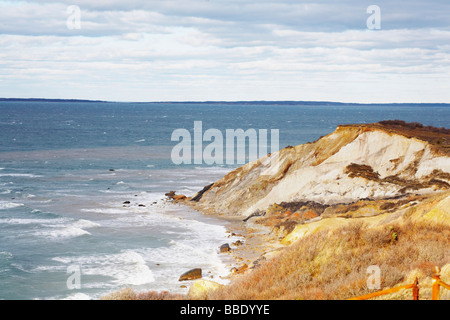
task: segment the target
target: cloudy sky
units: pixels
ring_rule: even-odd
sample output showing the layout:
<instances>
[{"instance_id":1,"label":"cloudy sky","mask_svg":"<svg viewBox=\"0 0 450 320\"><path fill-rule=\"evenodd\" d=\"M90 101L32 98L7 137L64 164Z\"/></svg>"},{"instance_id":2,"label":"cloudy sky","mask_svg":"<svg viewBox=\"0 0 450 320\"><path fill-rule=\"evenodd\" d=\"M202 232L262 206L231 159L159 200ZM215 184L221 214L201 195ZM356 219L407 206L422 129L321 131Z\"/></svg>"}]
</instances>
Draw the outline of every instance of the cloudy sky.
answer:
<instances>
[{"instance_id":1,"label":"cloudy sky","mask_svg":"<svg viewBox=\"0 0 450 320\"><path fill-rule=\"evenodd\" d=\"M97 99L115 101L298 100L354 102L450 102L450 1L446 0L369 0L324 0L314 1L292 0L140 0L0 1L0 97ZM378 6L380 13L366 10L372 5ZM380 29L374 29L378 22Z\"/></svg>"}]
</instances>

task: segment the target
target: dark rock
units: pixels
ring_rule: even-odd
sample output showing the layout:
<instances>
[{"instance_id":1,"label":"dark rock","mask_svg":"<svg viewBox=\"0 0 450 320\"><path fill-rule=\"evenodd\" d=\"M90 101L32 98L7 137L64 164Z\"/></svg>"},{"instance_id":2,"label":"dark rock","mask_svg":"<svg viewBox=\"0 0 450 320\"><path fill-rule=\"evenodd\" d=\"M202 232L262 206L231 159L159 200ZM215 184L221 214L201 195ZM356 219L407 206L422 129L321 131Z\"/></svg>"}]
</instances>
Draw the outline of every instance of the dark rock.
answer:
<instances>
[{"instance_id":1,"label":"dark rock","mask_svg":"<svg viewBox=\"0 0 450 320\"><path fill-rule=\"evenodd\" d=\"M278 224L273 227L272 232L276 233L274 234L278 234L282 237L284 237L286 236L295 229L295 227L299 224L298 221L287 219Z\"/></svg>"},{"instance_id":2,"label":"dark rock","mask_svg":"<svg viewBox=\"0 0 450 320\"><path fill-rule=\"evenodd\" d=\"M228 243L226 243L220 246L220 253L225 253L231 251L231 249Z\"/></svg>"},{"instance_id":3,"label":"dark rock","mask_svg":"<svg viewBox=\"0 0 450 320\"><path fill-rule=\"evenodd\" d=\"M172 199L176 201L185 200L187 197L184 195L174 195Z\"/></svg>"},{"instance_id":4,"label":"dark rock","mask_svg":"<svg viewBox=\"0 0 450 320\"><path fill-rule=\"evenodd\" d=\"M266 260L266 257L264 256L260 256L259 258L254 261L253 261L252 265L252 269L255 268L259 267L260 266L262 262Z\"/></svg>"},{"instance_id":5,"label":"dark rock","mask_svg":"<svg viewBox=\"0 0 450 320\"><path fill-rule=\"evenodd\" d=\"M202 269L200 268L194 268L196 269L192 269L184 273L180 276L179 281L193 280L197 279L202 278Z\"/></svg>"},{"instance_id":6,"label":"dark rock","mask_svg":"<svg viewBox=\"0 0 450 320\"><path fill-rule=\"evenodd\" d=\"M265 216L266 212L267 211L262 211L258 210L254 212L244 219L243 218L243 222L247 222L250 218L255 217L261 216Z\"/></svg>"},{"instance_id":7,"label":"dark rock","mask_svg":"<svg viewBox=\"0 0 450 320\"><path fill-rule=\"evenodd\" d=\"M171 191L167 193L165 193L165 197L166 196L170 198L173 198L175 195L175 191Z\"/></svg>"},{"instance_id":8,"label":"dark rock","mask_svg":"<svg viewBox=\"0 0 450 320\"><path fill-rule=\"evenodd\" d=\"M194 196L191 200L191 201L198 202L206 191L207 191L212 187L214 183L211 184L206 186Z\"/></svg>"},{"instance_id":9,"label":"dark rock","mask_svg":"<svg viewBox=\"0 0 450 320\"><path fill-rule=\"evenodd\" d=\"M245 264L243 264L239 267L233 267L231 270L232 273L239 273L237 274L243 273L249 268L247 264L243 263Z\"/></svg>"},{"instance_id":10,"label":"dark rock","mask_svg":"<svg viewBox=\"0 0 450 320\"><path fill-rule=\"evenodd\" d=\"M323 204L317 202L311 201L293 201L289 202L282 202L279 204L283 209L291 212L295 212L300 210L304 207L306 207L314 211L319 215L322 214L329 205Z\"/></svg>"},{"instance_id":11,"label":"dark rock","mask_svg":"<svg viewBox=\"0 0 450 320\"><path fill-rule=\"evenodd\" d=\"M244 244L244 242L240 240L237 240L237 241L233 243L233 245L238 246L240 246Z\"/></svg>"}]
</instances>

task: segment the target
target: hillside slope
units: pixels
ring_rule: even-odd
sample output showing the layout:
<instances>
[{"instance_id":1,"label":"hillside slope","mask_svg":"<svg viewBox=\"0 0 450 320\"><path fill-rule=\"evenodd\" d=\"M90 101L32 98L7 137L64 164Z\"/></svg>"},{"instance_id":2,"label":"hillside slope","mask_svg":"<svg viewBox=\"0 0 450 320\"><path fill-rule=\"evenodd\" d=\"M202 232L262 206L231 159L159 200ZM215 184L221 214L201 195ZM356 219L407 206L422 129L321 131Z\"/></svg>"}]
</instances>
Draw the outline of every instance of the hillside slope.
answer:
<instances>
[{"instance_id":1,"label":"hillside slope","mask_svg":"<svg viewBox=\"0 0 450 320\"><path fill-rule=\"evenodd\" d=\"M259 263L247 273L237 278L229 285L210 293L209 299L259 300L274 299L346 299L401 285L412 284L417 277L420 287L420 300L431 300L432 275L435 265L441 269L441 277L446 283L450 283L450 191L427 196L425 200L373 216L355 219L339 217L331 217L297 225L282 241L286 246L281 250L269 252L258 259ZM377 267L380 271L380 287L376 289L367 287L370 276L369 267ZM412 290L403 290L399 292L379 297L379 299L412 299ZM450 291L441 289L441 300L450 299Z\"/></svg>"},{"instance_id":2,"label":"hillside slope","mask_svg":"<svg viewBox=\"0 0 450 320\"><path fill-rule=\"evenodd\" d=\"M365 125L340 125L334 132L311 143L286 148L234 170L196 197L196 208L202 211L225 215L246 217L252 214L264 214L271 211L274 204L282 204L291 213L304 207L313 208L316 216L326 212L327 208L364 201L399 199L413 195L416 197L450 189L450 130L427 127L395 120ZM289 204L299 204L290 209Z\"/></svg>"}]
</instances>

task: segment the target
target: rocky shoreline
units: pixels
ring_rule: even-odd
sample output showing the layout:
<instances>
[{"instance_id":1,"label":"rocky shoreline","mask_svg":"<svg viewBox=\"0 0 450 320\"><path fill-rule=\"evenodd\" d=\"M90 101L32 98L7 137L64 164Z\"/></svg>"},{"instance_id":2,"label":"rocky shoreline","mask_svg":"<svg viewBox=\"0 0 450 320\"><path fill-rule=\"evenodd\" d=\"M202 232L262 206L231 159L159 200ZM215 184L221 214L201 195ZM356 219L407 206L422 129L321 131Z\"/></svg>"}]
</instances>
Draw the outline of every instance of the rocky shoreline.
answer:
<instances>
[{"instance_id":1,"label":"rocky shoreline","mask_svg":"<svg viewBox=\"0 0 450 320\"><path fill-rule=\"evenodd\" d=\"M246 273L255 268L263 261L276 255L285 245L281 243L281 239L277 233L273 232L273 228L267 226L263 224L255 222L254 219L244 219L238 216L229 216L213 213L206 213L198 209L196 199L200 198L198 193L193 197L188 197L181 194L177 194L174 190L166 193L167 200L173 203L189 207L206 215L225 222L229 237L238 237L240 240L224 243L217 248L218 254L227 259L227 266L230 272L226 278L231 280ZM180 281L191 280L200 280L193 283L188 294L188 298L197 298L211 288L216 288L216 283L202 276L200 265L199 267L188 271L184 274L180 276ZM204 188L207 190L211 185Z\"/></svg>"}]
</instances>

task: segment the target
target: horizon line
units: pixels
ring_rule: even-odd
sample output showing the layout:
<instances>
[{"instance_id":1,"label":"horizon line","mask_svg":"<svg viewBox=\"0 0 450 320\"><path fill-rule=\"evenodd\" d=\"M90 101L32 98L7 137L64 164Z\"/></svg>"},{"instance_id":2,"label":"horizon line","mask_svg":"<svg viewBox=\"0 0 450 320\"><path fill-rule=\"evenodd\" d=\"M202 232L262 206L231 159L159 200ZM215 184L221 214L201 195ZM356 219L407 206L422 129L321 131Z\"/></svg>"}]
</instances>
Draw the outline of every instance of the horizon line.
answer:
<instances>
[{"instance_id":1,"label":"horizon line","mask_svg":"<svg viewBox=\"0 0 450 320\"><path fill-rule=\"evenodd\" d=\"M360 102L350 102L328 101L304 100L212 100L194 101L194 100L178 101L114 101L91 99L54 98L0 98L0 101L18 101L16 102L25 101L48 102L69 102L92 103L129 103L127 104L136 103L140 104L151 103L156 104L169 103L178 104L182 103L189 104L262 104L273 104L296 105L300 104L319 105L327 104L340 105L450 105L450 102L366 102L368 103Z\"/></svg>"}]
</instances>

